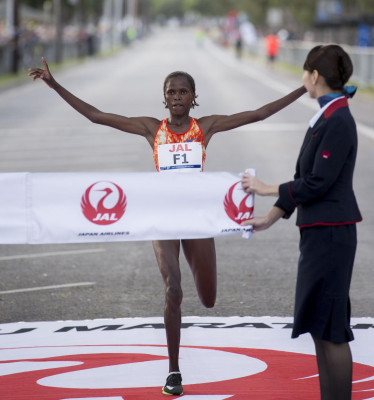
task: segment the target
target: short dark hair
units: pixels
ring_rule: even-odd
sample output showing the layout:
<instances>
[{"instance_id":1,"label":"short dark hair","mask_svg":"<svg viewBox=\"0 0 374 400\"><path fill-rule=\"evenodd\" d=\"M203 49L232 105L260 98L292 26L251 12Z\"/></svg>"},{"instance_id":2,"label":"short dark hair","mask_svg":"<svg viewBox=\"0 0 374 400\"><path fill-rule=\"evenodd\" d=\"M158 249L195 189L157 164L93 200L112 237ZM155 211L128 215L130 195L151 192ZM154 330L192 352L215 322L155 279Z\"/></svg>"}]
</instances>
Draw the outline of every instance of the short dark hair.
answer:
<instances>
[{"instance_id":1,"label":"short dark hair","mask_svg":"<svg viewBox=\"0 0 374 400\"><path fill-rule=\"evenodd\" d=\"M196 102L196 93L195 82L192 76L186 72L182 71L174 71L167 76L164 81L163 90L165 94L165 92L168 81L174 78L180 77L184 77L188 82L192 91L194 98L191 104L192 108L193 108L200 105Z\"/></svg>"},{"instance_id":2,"label":"short dark hair","mask_svg":"<svg viewBox=\"0 0 374 400\"><path fill-rule=\"evenodd\" d=\"M344 85L347 83L353 72L353 64L348 54L338 45L331 44L329 45L320 45L313 48L307 56L304 64L303 69L311 73L315 70L317 70L319 74L323 76L327 84L331 89L338 90L342 90Z\"/></svg>"}]
</instances>

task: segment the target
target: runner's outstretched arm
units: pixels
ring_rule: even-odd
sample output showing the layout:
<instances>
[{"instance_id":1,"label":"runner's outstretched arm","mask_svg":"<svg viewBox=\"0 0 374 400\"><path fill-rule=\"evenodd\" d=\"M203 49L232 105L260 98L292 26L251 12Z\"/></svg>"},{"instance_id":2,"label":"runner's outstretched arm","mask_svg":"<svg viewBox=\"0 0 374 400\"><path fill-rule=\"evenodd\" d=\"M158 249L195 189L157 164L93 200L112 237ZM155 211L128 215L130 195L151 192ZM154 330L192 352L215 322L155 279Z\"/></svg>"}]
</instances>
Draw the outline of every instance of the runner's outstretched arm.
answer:
<instances>
[{"instance_id":1,"label":"runner's outstretched arm","mask_svg":"<svg viewBox=\"0 0 374 400\"><path fill-rule=\"evenodd\" d=\"M249 123L254 122L265 119L276 113L289 105L299 98L302 95L306 93L306 89L303 85L301 87L291 92L285 96L279 99L265 105L256 110L251 112L252 111L246 112L249 114L248 117ZM255 120L251 119L250 113L255 114L251 116L255 118Z\"/></svg>"},{"instance_id":2,"label":"runner's outstretched arm","mask_svg":"<svg viewBox=\"0 0 374 400\"><path fill-rule=\"evenodd\" d=\"M42 58L44 68L29 69L28 75L33 77L33 80L40 79L44 81L49 87L53 89L74 109L94 123L105 125L130 133L141 135L150 140L152 135L152 129L160 122L153 118L143 117L128 118L124 116L103 112L80 99L67 90L55 80L50 71L46 60Z\"/></svg>"},{"instance_id":3,"label":"runner's outstretched arm","mask_svg":"<svg viewBox=\"0 0 374 400\"><path fill-rule=\"evenodd\" d=\"M306 87L302 86L291 92L285 96L279 99L269 103L255 110L251 110L233 114L231 115L215 115L204 117L199 120L199 123L206 126L205 134L208 141L215 133L230 130L245 125L263 120L278 112L289 105L301 96L306 93Z\"/></svg>"}]
</instances>

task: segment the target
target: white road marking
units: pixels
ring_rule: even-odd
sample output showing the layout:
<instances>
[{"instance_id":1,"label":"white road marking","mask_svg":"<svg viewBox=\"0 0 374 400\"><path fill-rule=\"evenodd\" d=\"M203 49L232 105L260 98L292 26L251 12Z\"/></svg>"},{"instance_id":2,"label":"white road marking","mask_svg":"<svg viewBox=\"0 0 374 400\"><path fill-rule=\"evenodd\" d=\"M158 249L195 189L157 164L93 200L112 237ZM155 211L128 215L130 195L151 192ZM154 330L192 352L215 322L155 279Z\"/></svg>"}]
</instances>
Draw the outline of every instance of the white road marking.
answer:
<instances>
[{"instance_id":1,"label":"white road marking","mask_svg":"<svg viewBox=\"0 0 374 400\"><path fill-rule=\"evenodd\" d=\"M356 123L358 132L364 135L373 140L374 140L374 129L373 129L368 126L361 123Z\"/></svg>"},{"instance_id":2,"label":"white road marking","mask_svg":"<svg viewBox=\"0 0 374 400\"><path fill-rule=\"evenodd\" d=\"M181 397L184 400L223 400L228 399L234 396L235 395L185 395Z\"/></svg>"},{"instance_id":3,"label":"white road marking","mask_svg":"<svg viewBox=\"0 0 374 400\"><path fill-rule=\"evenodd\" d=\"M55 256L73 255L76 254L85 254L102 252L106 251L106 250L102 248L97 248L99 249L87 249L73 250L54 252L36 253L19 255L7 256L0 257L0 261L12 260L23 259L37 258Z\"/></svg>"},{"instance_id":4,"label":"white road marking","mask_svg":"<svg viewBox=\"0 0 374 400\"><path fill-rule=\"evenodd\" d=\"M248 131L255 132L259 131L262 132L280 132L278 131L287 132L296 132L301 131L299 132L305 133L307 126L305 123L259 123L254 126L241 126L230 131L233 132L250 132Z\"/></svg>"},{"instance_id":5,"label":"white road marking","mask_svg":"<svg viewBox=\"0 0 374 400\"><path fill-rule=\"evenodd\" d=\"M87 286L91 286L96 285L96 282L81 282L77 283L73 283L57 285L45 286L29 288L17 289L4 291L0 291L0 295L4 294L8 294L19 293L36 291L45 290L57 289L73 287Z\"/></svg>"},{"instance_id":6,"label":"white road marking","mask_svg":"<svg viewBox=\"0 0 374 400\"><path fill-rule=\"evenodd\" d=\"M120 397L116 396L118 397L99 397L81 398L77 398L61 399L62 400L125 400L125 398L124 397Z\"/></svg>"}]
</instances>

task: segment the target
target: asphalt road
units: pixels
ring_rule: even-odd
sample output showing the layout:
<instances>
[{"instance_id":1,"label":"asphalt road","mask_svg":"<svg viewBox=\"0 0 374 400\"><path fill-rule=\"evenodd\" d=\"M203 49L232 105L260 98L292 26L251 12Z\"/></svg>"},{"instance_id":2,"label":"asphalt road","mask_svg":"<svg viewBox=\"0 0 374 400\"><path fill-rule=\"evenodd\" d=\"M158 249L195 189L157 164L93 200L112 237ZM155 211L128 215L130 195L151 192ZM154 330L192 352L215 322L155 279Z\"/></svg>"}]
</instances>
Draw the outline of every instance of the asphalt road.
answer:
<instances>
[{"instance_id":1,"label":"asphalt road","mask_svg":"<svg viewBox=\"0 0 374 400\"><path fill-rule=\"evenodd\" d=\"M163 315L163 286L154 257L151 242L124 242L68 245L0 245L0 322L159 316ZM79 97L103 110L130 116L148 115L161 118L168 115L162 103L163 80L170 71L187 70L196 80L199 106L191 114L196 117L212 114L227 114L259 107L301 85L301 68L299 78L248 59L238 60L230 53L207 43L198 47L192 31L162 31L110 58L93 59L55 74L56 79ZM100 126L95 126L71 109L47 86L38 81L0 93L0 172L154 171L150 149L145 139ZM183 315L220 316L292 316L298 253L298 231L294 218L288 221L280 221L270 231L257 233L248 241L238 236L217 238L218 276L218 298L215 309L206 309L199 304L187 264L181 256L184 294ZM216 135L209 144L206 170L242 172L249 167L256 167L259 177L270 183L284 182L292 178L296 159L308 122L316 110L316 103L306 96L268 120L233 131ZM374 98L359 93L350 103L359 128L359 150L355 178L355 189L364 219L358 226L359 242L351 293L353 317L374 316L374 298L372 269L374 222L372 202L374 190L374 131L373 122ZM258 215L264 213L274 200L257 197L255 210Z\"/></svg>"}]
</instances>

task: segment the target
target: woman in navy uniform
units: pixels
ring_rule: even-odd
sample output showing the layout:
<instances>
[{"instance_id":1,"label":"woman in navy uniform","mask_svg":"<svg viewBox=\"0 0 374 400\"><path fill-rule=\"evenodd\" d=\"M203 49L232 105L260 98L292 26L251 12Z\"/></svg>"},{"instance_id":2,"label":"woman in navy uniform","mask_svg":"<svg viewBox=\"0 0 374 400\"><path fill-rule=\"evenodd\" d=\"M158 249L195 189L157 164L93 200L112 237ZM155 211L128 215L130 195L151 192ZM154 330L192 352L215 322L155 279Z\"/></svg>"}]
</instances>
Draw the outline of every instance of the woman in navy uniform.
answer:
<instances>
[{"instance_id":1,"label":"woman in navy uniform","mask_svg":"<svg viewBox=\"0 0 374 400\"><path fill-rule=\"evenodd\" d=\"M297 162L294 180L278 185L268 185L246 173L241 180L245 191L267 196L278 196L277 201L267 215L255 218L243 225L252 225L255 231L265 230L281 218L288 218L297 209L297 224L300 229L300 253L295 301L293 338L307 332L311 334L315 344L322 400L351 400L352 384L352 359L349 343L354 338L350 326L350 308L349 291L357 241L356 234L356 223L362 220L353 189L353 178L357 149L357 135L355 122L349 110L347 98L354 94L356 88L344 86L354 71L349 55L338 45L327 45L314 47L308 55L304 65L303 82L310 96L318 100L321 110L311 119Z\"/></svg>"}]
</instances>

